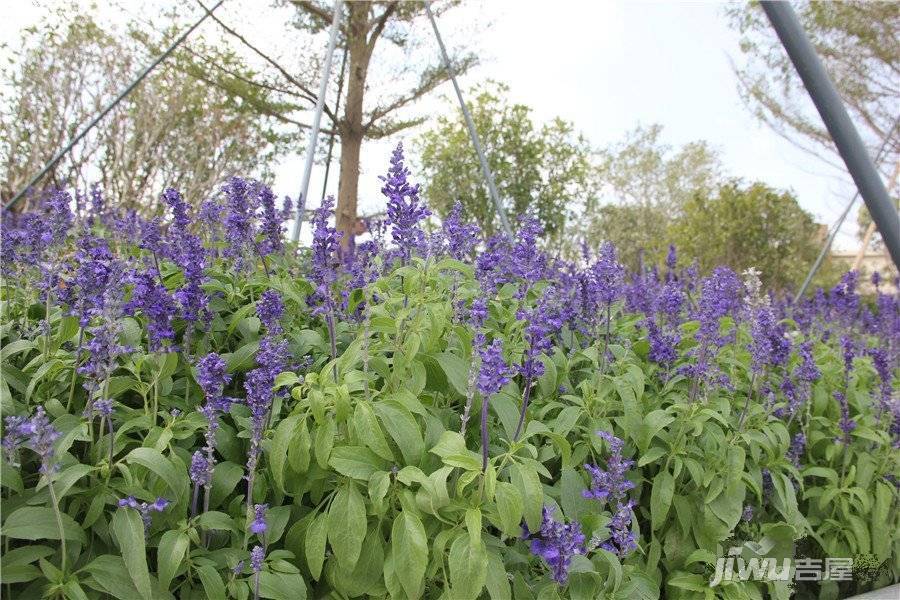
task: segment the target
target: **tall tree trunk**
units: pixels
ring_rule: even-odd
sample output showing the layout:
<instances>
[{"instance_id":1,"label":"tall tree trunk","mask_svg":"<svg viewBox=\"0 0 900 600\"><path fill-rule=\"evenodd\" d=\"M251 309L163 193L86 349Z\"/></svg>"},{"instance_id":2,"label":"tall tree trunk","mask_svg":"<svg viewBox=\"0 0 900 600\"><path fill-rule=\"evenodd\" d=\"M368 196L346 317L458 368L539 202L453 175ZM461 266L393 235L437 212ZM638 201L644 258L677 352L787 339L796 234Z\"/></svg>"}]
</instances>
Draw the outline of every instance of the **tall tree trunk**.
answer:
<instances>
[{"instance_id":1,"label":"tall tree trunk","mask_svg":"<svg viewBox=\"0 0 900 600\"><path fill-rule=\"evenodd\" d=\"M372 49L367 43L367 25L369 4L362 2L349 2L348 36L349 65L347 88L347 99L345 104L344 117L340 125L341 153L339 190L336 211L336 229L343 232L342 245L346 248L349 243L357 218L357 208L360 154L364 134L363 125L363 103L367 71Z\"/></svg>"}]
</instances>

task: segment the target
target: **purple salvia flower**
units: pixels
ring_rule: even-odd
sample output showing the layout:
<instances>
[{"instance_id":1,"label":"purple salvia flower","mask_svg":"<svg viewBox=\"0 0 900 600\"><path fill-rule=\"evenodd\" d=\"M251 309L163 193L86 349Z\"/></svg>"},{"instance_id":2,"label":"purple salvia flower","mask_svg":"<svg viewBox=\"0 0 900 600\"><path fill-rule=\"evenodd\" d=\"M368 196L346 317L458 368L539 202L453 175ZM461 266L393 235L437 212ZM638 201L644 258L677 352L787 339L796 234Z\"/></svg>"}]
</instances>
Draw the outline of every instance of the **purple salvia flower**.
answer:
<instances>
[{"instance_id":1,"label":"purple salvia flower","mask_svg":"<svg viewBox=\"0 0 900 600\"><path fill-rule=\"evenodd\" d=\"M202 451L198 450L193 453L189 470L190 479L194 482L196 486L209 486L211 483L211 478L212 472L210 464Z\"/></svg>"},{"instance_id":2,"label":"purple salvia flower","mask_svg":"<svg viewBox=\"0 0 900 600\"><path fill-rule=\"evenodd\" d=\"M621 558L627 555L637 548L637 545L634 534L631 529L632 514L632 510L635 504L633 500L617 503L615 512L609 526L611 534L609 540L601 545L603 549L614 553Z\"/></svg>"},{"instance_id":3,"label":"purple salvia flower","mask_svg":"<svg viewBox=\"0 0 900 600\"><path fill-rule=\"evenodd\" d=\"M47 475L54 473L59 468L55 461L55 451L54 444L61 434L51 423L43 407L39 405L30 419L23 417L6 417L6 433L2 444L8 460L13 465L17 464L16 457L19 448L27 446L39 456L41 464L40 473Z\"/></svg>"},{"instance_id":4,"label":"purple salvia flower","mask_svg":"<svg viewBox=\"0 0 900 600\"><path fill-rule=\"evenodd\" d=\"M538 246L538 240L543 232L543 228L538 219L528 216L520 217L516 239L510 251L509 258L509 267L512 275L523 280L525 285L520 287L519 296L523 297L526 291L535 283L544 278L547 268L547 258L545 254Z\"/></svg>"},{"instance_id":5,"label":"purple salvia flower","mask_svg":"<svg viewBox=\"0 0 900 600\"><path fill-rule=\"evenodd\" d=\"M628 490L634 488L634 484L625 477L626 472L634 465L634 460L624 459L622 455L624 444L623 440L605 431L598 431L597 435L609 445L610 454L607 460L606 471L595 465L585 464L585 468L591 476L591 484L589 488L583 491L583 497L588 498L607 501L611 503L623 500L627 495Z\"/></svg>"},{"instance_id":6,"label":"purple salvia flower","mask_svg":"<svg viewBox=\"0 0 900 600\"><path fill-rule=\"evenodd\" d=\"M804 453L805 453L807 440L805 435L801 432L794 435L787 455L792 464L799 469L801 466L800 460Z\"/></svg>"},{"instance_id":7,"label":"purple salvia flower","mask_svg":"<svg viewBox=\"0 0 900 600\"><path fill-rule=\"evenodd\" d=\"M238 177L231 177L223 189L226 199L226 215L224 221L225 255L236 260L237 268L242 269L247 256L255 247L253 220L253 209L251 205L252 183Z\"/></svg>"},{"instance_id":8,"label":"purple salvia flower","mask_svg":"<svg viewBox=\"0 0 900 600\"><path fill-rule=\"evenodd\" d=\"M283 225L283 213L275 208L275 195L269 187L263 184L258 184L258 202L262 210L261 220L259 225L263 240L259 249L261 256L282 251L284 230Z\"/></svg>"},{"instance_id":9,"label":"purple salvia flower","mask_svg":"<svg viewBox=\"0 0 900 600\"><path fill-rule=\"evenodd\" d=\"M131 299L124 307L125 313L132 316L138 311L142 312L147 319L148 343L150 351L171 351L175 336L173 322L177 308L174 300L167 290L160 282L160 275L154 267L149 267L144 270L132 272L130 280L133 284Z\"/></svg>"},{"instance_id":10,"label":"purple salvia flower","mask_svg":"<svg viewBox=\"0 0 900 600\"><path fill-rule=\"evenodd\" d=\"M888 352L883 348L870 348L866 351L873 361L873 365L880 378L879 415L889 411L892 403L893 389L893 375Z\"/></svg>"},{"instance_id":11,"label":"purple salvia flower","mask_svg":"<svg viewBox=\"0 0 900 600\"><path fill-rule=\"evenodd\" d=\"M250 533L260 535L267 531L266 512L268 508L268 504L256 504L254 507L254 518L249 527Z\"/></svg>"},{"instance_id":12,"label":"purple salvia flower","mask_svg":"<svg viewBox=\"0 0 900 600\"><path fill-rule=\"evenodd\" d=\"M409 170L404 165L403 146L400 142L393 152L387 176L379 177L385 183L381 191L387 198L387 222L391 227L392 238L398 249L403 264L408 263L413 251L424 253L425 237L419 223L432 214L419 197L419 186L408 183Z\"/></svg>"},{"instance_id":13,"label":"purple salvia flower","mask_svg":"<svg viewBox=\"0 0 900 600\"><path fill-rule=\"evenodd\" d=\"M750 522L753 518L754 511L752 505L745 505L742 512L741 517L742 522Z\"/></svg>"},{"instance_id":14,"label":"purple salvia flower","mask_svg":"<svg viewBox=\"0 0 900 600\"><path fill-rule=\"evenodd\" d=\"M442 226L444 237L447 243L447 250L450 256L458 260L465 260L472 252L477 244L480 233L480 229L477 224L462 222L462 204L457 199L448 217L444 221Z\"/></svg>"},{"instance_id":15,"label":"purple salvia flower","mask_svg":"<svg viewBox=\"0 0 900 600\"><path fill-rule=\"evenodd\" d=\"M151 512L163 512L169 505L170 501L159 496L153 503L139 502L133 496L129 496L118 501L118 506L123 507L130 508L138 511L145 526L145 532L150 529L151 521Z\"/></svg>"},{"instance_id":16,"label":"purple salvia flower","mask_svg":"<svg viewBox=\"0 0 900 600\"><path fill-rule=\"evenodd\" d=\"M512 370L503 358L502 342L496 338L491 344L479 350L481 362L477 383L477 388L482 397L481 421L482 471L486 470L488 459L488 410L490 398L500 390L504 385L510 381Z\"/></svg>"},{"instance_id":17,"label":"purple salvia flower","mask_svg":"<svg viewBox=\"0 0 900 600\"><path fill-rule=\"evenodd\" d=\"M597 259L591 267L592 283L593 287L592 292L596 298L597 305L606 308L622 296L624 285L625 268L618 262L615 246L608 242L604 242L601 246Z\"/></svg>"},{"instance_id":18,"label":"purple salvia flower","mask_svg":"<svg viewBox=\"0 0 900 600\"><path fill-rule=\"evenodd\" d=\"M280 334L282 330L279 322L283 315L284 311L284 304L281 295L275 290L269 289L262 294L257 302L256 307L257 316L265 327L269 335L276 335Z\"/></svg>"},{"instance_id":19,"label":"purple salvia flower","mask_svg":"<svg viewBox=\"0 0 900 600\"><path fill-rule=\"evenodd\" d=\"M328 196L315 212L312 220L313 230L311 268L310 277L315 287L314 292L307 301L314 307L314 314L331 313L334 305L333 286L337 280L340 263L339 251L341 234L328 224L329 218L333 211L334 201L333 196Z\"/></svg>"},{"instance_id":20,"label":"purple salvia flower","mask_svg":"<svg viewBox=\"0 0 900 600\"><path fill-rule=\"evenodd\" d=\"M841 438L836 439L836 442L841 442L845 444L849 444L851 440L850 435L853 430L855 430L857 425L854 419L850 418L848 402L844 393L840 391L834 391L834 397L839 405L841 418L838 425L843 435Z\"/></svg>"},{"instance_id":21,"label":"purple salvia flower","mask_svg":"<svg viewBox=\"0 0 900 600\"><path fill-rule=\"evenodd\" d=\"M263 547L259 545L255 545L251 552L250 559L251 568L254 573L257 574L262 570L262 566L265 556L265 552Z\"/></svg>"},{"instance_id":22,"label":"purple salvia flower","mask_svg":"<svg viewBox=\"0 0 900 600\"><path fill-rule=\"evenodd\" d=\"M585 554L585 537L578 522L574 522L567 524L555 520L552 509L544 506L542 516L542 522L539 534L533 535L525 526L523 534L523 539L531 539L531 553L543 559L549 568L552 579L560 585L566 584L572 556Z\"/></svg>"}]
</instances>

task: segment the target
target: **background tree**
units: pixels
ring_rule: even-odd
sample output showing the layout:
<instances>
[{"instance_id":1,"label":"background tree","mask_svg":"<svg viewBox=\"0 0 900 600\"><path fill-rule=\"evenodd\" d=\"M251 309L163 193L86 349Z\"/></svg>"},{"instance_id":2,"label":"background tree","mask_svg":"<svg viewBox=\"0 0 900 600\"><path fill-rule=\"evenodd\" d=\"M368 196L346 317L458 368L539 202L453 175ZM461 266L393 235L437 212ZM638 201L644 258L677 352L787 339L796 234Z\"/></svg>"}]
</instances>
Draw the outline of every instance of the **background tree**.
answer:
<instances>
[{"instance_id":1,"label":"background tree","mask_svg":"<svg viewBox=\"0 0 900 600\"><path fill-rule=\"evenodd\" d=\"M562 245L567 224L585 212L594 191L592 151L586 139L575 131L572 124L557 118L541 125L533 121L530 107L509 100L507 86L493 81L473 90L468 99L470 111L496 181L501 201L508 215L533 214L542 222L550 244ZM498 229L497 218L473 147L460 111L454 110L437 118L433 127L417 139L427 200L440 216L445 216L458 199L489 236Z\"/></svg>"},{"instance_id":2,"label":"background tree","mask_svg":"<svg viewBox=\"0 0 900 600\"><path fill-rule=\"evenodd\" d=\"M598 156L597 177L601 185L583 220L580 234L593 248L602 240L612 241L618 248L621 261L635 269L641 259L652 262L661 260L669 245L668 229L671 223L681 215L685 203L695 194L710 195L723 181L723 168L715 151L705 141L695 141L676 148L662 141L662 125L654 124L646 127L639 126L627 133L623 140L600 151Z\"/></svg>"},{"instance_id":3,"label":"background tree","mask_svg":"<svg viewBox=\"0 0 900 600\"><path fill-rule=\"evenodd\" d=\"M438 61L432 35L427 36L428 50L423 53L416 35L425 16L423 2L376 1L347 2L338 47L347 53L347 67L342 116L330 111L324 112L341 143L340 178L336 216L338 230L345 232L344 241L349 240L357 219L358 184L361 147L364 139L381 139L426 121L424 116L400 116L400 112L448 80L449 76ZM298 10L295 25L306 31L319 32L329 28L332 21L332 5L331 1L305 0L289 0ZM459 55L451 61L457 74L464 73L477 62L473 55ZM459 0L451 0L432 5L436 16L459 4ZM389 45L379 52L379 64L374 64L376 46L382 37ZM368 78L374 67L380 69L373 81L390 82L389 86L372 84ZM434 57L434 61L422 61L423 54Z\"/></svg>"},{"instance_id":4,"label":"background tree","mask_svg":"<svg viewBox=\"0 0 900 600\"><path fill-rule=\"evenodd\" d=\"M724 185L713 194L696 194L685 203L681 214L671 228L672 239L685 256L697 257L702 271L707 271L722 263L738 271L753 267L759 269L764 283L774 290L791 289L803 278L822 245L820 228L809 213L801 208L792 194L775 190L762 183L745 184L737 180ZM823 277L829 276L826 268Z\"/></svg>"},{"instance_id":5,"label":"background tree","mask_svg":"<svg viewBox=\"0 0 900 600\"><path fill-rule=\"evenodd\" d=\"M236 54L194 39L161 65L65 157L41 185L76 185L83 189L98 182L115 205L151 214L164 186L177 186L192 202L204 199L225 176L235 173L264 176L266 164L286 145L277 125L281 120L256 108L268 102L266 91L256 86L249 90L229 91L255 75ZM31 30L4 76L8 83L0 96L0 122L5 133L0 138L0 160L4 166L2 195L5 202L22 186L133 78L160 46L176 35L174 23L154 46L146 34L114 34L101 29L92 17L68 7ZM199 68L199 56L218 66Z\"/></svg>"},{"instance_id":6,"label":"background tree","mask_svg":"<svg viewBox=\"0 0 900 600\"><path fill-rule=\"evenodd\" d=\"M805 1L795 5L800 20L843 99L873 158L884 143L879 166L886 181L900 160L900 132L897 109L900 98L900 2L817 2ZM840 170L845 170L832 141L813 106L803 85L759 5L755 2L747 4L732 4L727 11L732 25L741 35L740 49L745 63L735 68L742 98L756 117L793 143ZM868 216L862 216L859 222L869 224Z\"/></svg>"}]
</instances>

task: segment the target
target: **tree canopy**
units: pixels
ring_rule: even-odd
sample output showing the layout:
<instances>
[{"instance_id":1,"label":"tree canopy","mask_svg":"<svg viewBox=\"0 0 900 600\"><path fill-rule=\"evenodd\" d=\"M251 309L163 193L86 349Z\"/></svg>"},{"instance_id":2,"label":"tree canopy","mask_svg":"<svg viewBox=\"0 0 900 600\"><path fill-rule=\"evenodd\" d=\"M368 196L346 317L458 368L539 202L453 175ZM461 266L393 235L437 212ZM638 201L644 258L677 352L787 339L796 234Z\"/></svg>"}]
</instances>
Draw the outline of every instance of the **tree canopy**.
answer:
<instances>
[{"instance_id":1,"label":"tree canopy","mask_svg":"<svg viewBox=\"0 0 900 600\"><path fill-rule=\"evenodd\" d=\"M226 175L238 173L263 175L267 164L285 147L277 113L258 109L269 102L267 91L244 84L255 75L236 54L212 45L197 36L157 68L57 165L41 185L76 185L82 188L99 183L113 203L145 213L153 212L160 188L178 186L192 203L202 201ZM136 76L155 54L177 34L174 23L158 41L132 27L126 34L106 31L87 13L74 13L70 6L63 19L48 19L31 30L4 76L12 84L4 87L0 101L0 122L5 133L0 139L0 157L6 174L2 183L2 199L7 200Z\"/></svg>"},{"instance_id":2,"label":"tree canopy","mask_svg":"<svg viewBox=\"0 0 900 600\"><path fill-rule=\"evenodd\" d=\"M539 218L552 244L560 244L565 240L563 235L589 206L596 186L591 147L585 138L576 131L572 123L558 118L538 124L528 106L509 100L507 86L491 81L472 91L467 99L474 123L496 182L503 207L511 215L529 213ZM456 110L436 118L433 127L418 138L417 144L421 159L427 200L440 216L447 216L457 199L489 236L498 228L498 222L477 157L460 111Z\"/></svg>"},{"instance_id":3,"label":"tree canopy","mask_svg":"<svg viewBox=\"0 0 900 600\"><path fill-rule=\"evenodd\" d=\"M760 182L748 184L738 181L730 181L711 194L695 194L685 203L682 213L671 227L671 240L688 256L696 257L702 270L708 270L721 263L739 272L752 267L760 271L763 282L772 289L792 289L801 280L816 257L821 245L821 231L811 215L801 208L791 193L776 190Z\"/></svg>"}]
</instances>

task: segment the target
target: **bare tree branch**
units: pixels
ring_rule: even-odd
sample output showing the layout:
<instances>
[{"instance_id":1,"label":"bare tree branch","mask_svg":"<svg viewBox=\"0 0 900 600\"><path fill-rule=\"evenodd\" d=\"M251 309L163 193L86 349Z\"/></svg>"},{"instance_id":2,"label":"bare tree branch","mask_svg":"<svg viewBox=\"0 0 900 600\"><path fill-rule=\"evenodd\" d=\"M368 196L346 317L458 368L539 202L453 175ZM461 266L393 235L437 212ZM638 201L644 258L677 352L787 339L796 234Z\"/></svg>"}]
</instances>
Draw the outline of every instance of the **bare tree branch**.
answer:
<instances>
[{"instance_id":1,"label":"bare tree branch","mask_svg":"<svg viewBox=\"0 0 900 600\"><path fill-rule=\"evenodd\" d=\"M397 2L393 1L385 7L385 9L381 15L375 19L374 27L371 28L371 33L366 43L369 53L373 51L375 43L382 33L390 16L393 14L397 7Z\"/></svg>"},{"instance_id":2,"label":"bare tree branch","mask_svg":"<svg viewBox=\"0 0 900 600\"><path fill-rule=\"evenodd\" d=\"M248 41L245 37L225 24L204 5L201 0L197 2L223 30L235 37L251 50L274 67L291 83L303 92L303 97L313 104L316 102L316 94L294 77L283 67L277 62ZM337 118L331 110L326 104L323 109L324 112L333 123L337 124Z\"/></svg>"},{"instance_id":3,"label":"bare tree branch","mask_svg":"<svg viewBox=\"0 0 900 600\"><path fill-rule=\"evenodd\" d=\"M292 4L302 9L318 20L323 27L329 26L334 16L319 6L308 0L291 0ZM343 25L341 28L343 32Z\"/></svg>"}]
</instances>

